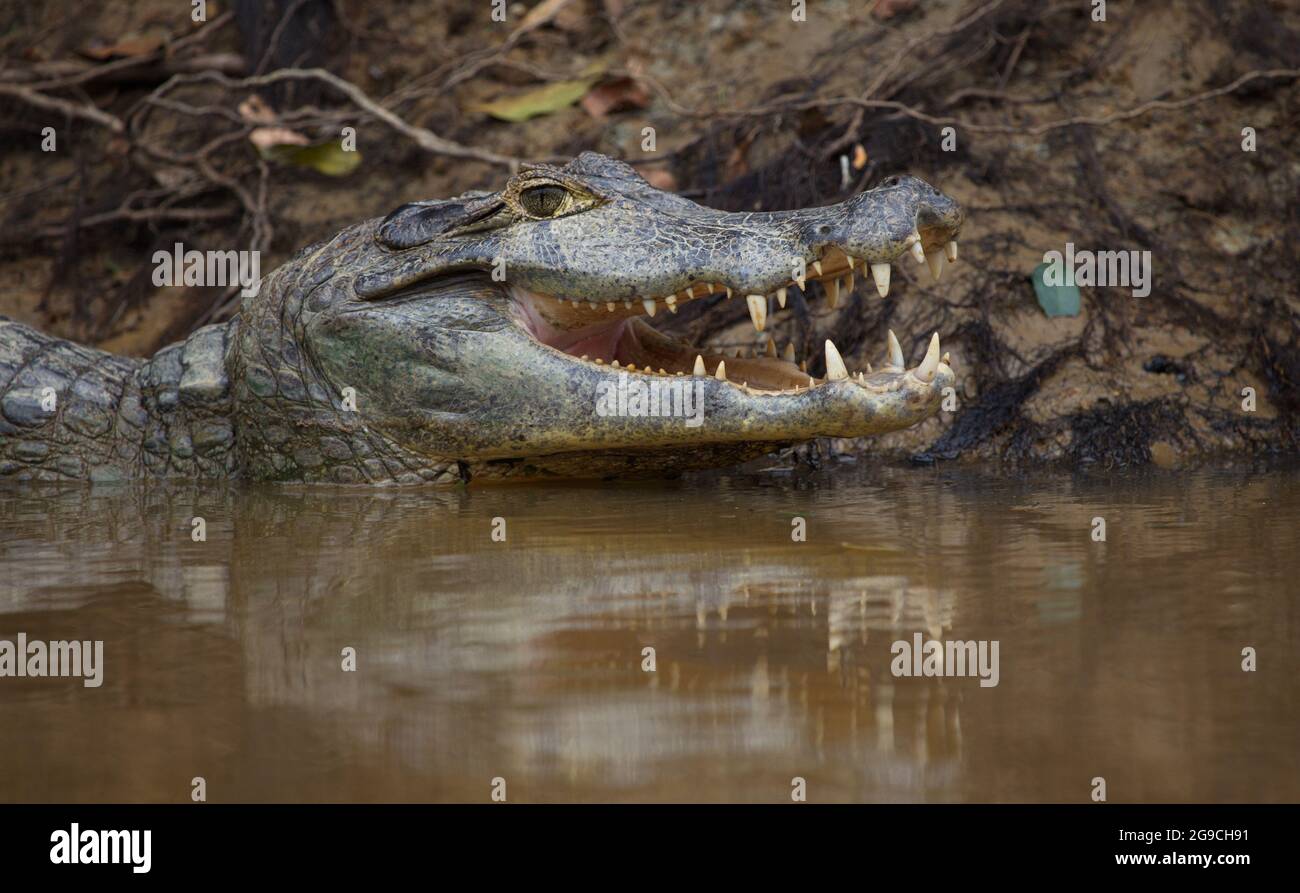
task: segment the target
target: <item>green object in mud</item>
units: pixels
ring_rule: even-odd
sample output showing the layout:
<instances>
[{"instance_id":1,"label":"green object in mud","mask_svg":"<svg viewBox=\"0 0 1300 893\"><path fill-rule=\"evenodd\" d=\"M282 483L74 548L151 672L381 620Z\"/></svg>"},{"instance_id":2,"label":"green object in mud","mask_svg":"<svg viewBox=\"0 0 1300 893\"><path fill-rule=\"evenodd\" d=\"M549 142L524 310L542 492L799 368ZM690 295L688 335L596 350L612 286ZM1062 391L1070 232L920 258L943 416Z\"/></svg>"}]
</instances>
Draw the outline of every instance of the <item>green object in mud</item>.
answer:
<instances>
[{"instance_id":1,"label":"green object in mud","mask_svg":"<svg viewBox=\"0 0 1300 893\"><path fill-rule=\"evenodd\" d=\"M1037 301L1048 317L1077 316L1080 310L1080 293L1076 285L1068 284L1056 286L1047 284L1045 274L1049 264L1041 263L1033 270L1032 279Z\"/></svg>"}]
</instances>

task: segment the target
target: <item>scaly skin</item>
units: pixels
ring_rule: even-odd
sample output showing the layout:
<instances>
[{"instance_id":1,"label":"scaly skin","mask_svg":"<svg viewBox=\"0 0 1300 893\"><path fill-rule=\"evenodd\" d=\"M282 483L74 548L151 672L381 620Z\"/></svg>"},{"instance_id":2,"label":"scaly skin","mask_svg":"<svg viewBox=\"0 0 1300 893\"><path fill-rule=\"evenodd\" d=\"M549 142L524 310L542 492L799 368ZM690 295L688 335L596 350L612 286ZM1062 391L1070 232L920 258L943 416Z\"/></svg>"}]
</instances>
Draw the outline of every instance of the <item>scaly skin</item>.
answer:
<instances>
[{"instance_id":1,"label":"scaly skin","mask_svg":"<svg viewBox=\"0 0 1300 893\"><path fill-rule=\"evenodd\" d=\"M827 346L828 379L812 380L792 363L774 358L726 358L725 381L718 375L723 356L672 341L654 331L644 317L730 290L749 304L757 327L789 286L797 259L825 284L923 250L934 269L955 246L963 215L955 203L917 179L903 178L829 207L765 213L724 213L654 189L622 163L587 152L565 167L526 166L500 191L403 206L383 220L364 221L305 251L267 277L231 323L205 327L146 361L125 359L49 337L0 319L0 477L97 480L146 476L222 477L351 483L453 482L479 477L644 475L734 464L816 436L857 437L907 427L933 415L954 377L934 338L926 359L909 371L893 340L883 367L849 376ZM687 427L681 419L599 415L596 390L620 379L698 385L703 399L702 424ZM41 404L53 392L54 411Z\"/></svg>"}]
</instances>

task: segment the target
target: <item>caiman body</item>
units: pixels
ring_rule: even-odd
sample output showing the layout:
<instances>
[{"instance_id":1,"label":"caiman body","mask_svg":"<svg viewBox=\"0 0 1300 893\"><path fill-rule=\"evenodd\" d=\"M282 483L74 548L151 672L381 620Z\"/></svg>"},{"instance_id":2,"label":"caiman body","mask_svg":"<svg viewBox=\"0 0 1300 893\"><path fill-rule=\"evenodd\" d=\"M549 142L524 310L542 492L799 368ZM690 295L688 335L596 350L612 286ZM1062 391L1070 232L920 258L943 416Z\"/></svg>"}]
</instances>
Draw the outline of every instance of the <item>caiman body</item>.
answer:
<instances>
[{"instance_id":1,"label":"caiman body","mask_svg":"<svg viewBox=\"0 0 1300 893\"><path fill-rule=\"evenodd\" d=\"M811 378L786 356L735 358L670 340L645 319L712 296L745 300L760 331L802 273L823 282L832 301L855 270L887 292L889 264L911 252L937 272L954 253L963 214L954 202L913 177L894 180L837 205L784 212L727 214L655 189L622 163L587 152L564 167L526 166L501 191L407 205L310 247L268 276L231 322L208 326L146 360L119 357L42 334L0 318L0 478L105 480L150 476L227 477L345 483L408 483L526 475L590 477L653 474L733 464L818 436L857 437L907 427L933 415L954 376L934 339L919 366L909 370L891 332L883 364L852 375L827 341L825 379ZM698 419L598 413L599 394L620 380L641 385L688 382L702 398Z\"/></svg>"}]
</instances>

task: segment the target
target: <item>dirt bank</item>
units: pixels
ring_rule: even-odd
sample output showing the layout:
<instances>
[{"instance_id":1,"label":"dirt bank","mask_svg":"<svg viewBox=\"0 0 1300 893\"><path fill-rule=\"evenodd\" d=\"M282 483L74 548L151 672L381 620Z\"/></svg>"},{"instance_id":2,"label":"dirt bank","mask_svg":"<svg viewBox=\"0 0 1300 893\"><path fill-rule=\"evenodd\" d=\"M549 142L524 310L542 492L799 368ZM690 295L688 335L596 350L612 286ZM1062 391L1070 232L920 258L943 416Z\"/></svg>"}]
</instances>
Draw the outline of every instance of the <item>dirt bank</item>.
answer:
<instances>
[{"instance_id":1,"label":"dirt bank","mask_svg":"<svg viewBox=\"0 0 1300 893\"><path fill-rule=\"evenodd\" d=\"M1111 2L1101 23L1084 2L809 2L802 22L783 3L580 1L509 5L504 23L491 20L492 3L305 2L209 3L206 23L191 22L187 3L137 2L14 4L1 11L0 127L0 313L109 349L142 355L235 308L223 289L154 287L152 251L179 241L200 248L258 247L267 270L307 243L406 201L498 185L508 168L419 143L426 132L478 154L538 159L595 149L630 160L653 180L723 209L772 209L831 202L898 172L919 175L962 202L969 214L959 261L935 284L915 266L898 267L889 297L881 301L867 282L836 312L817 291L775 319L777 342L792 341L820 374L820 342L831 336L853 368L883 356L886 328L895 329L911 358L937 330L961 378L957 409L908 432L832 448L928 460L1176 465L1202 455L1295 452L1300 435L1300 245L1299 8L1286 2ZM1045 253L1070 244L1081 250L1150 252L1150 294L1136 298L1133 287L1081 287L1078 315L1047 317L1030 278ZM361 163L341 177L259 154L248 136L271 125L318 144L354 126ZM692 303L669 324L685 335L748 351L755 343L742 303L710 308ZM318 79L287 79L258 89L266 120L236 79L295 66L328 69L400 118L406 131L359 109L357 99ZM481 105L547 87L552 110L520 122L495 119ZM56 128L57 151L41 152L44 127ZM1245 127L1254 129L1255 151L1243 150ZM644 151L645 127L654 128L654 151Z\"/></svg>"}]
</instances>

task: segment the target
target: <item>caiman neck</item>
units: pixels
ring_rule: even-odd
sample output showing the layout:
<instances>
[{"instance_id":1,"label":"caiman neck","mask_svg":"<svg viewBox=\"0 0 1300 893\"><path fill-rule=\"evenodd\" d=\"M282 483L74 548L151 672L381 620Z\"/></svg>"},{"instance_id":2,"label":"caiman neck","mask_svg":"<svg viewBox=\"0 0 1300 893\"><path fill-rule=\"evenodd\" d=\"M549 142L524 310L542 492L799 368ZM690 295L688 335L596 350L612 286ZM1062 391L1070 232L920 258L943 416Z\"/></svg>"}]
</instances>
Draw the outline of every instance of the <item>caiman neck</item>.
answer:
<instances>
[{"instance_id":1,"label":"caiman neck","mask_svg":"<svg viewBox=\"0 0 1300 893\"><path fill-rule=\"evenodd\" d=\"M227 477L235 472L236 458L228 382L223 361L232 323L207 326L145 360L121 357L46 335L8 320L0 320L0 479L116 481L144 476Z\"/></svg>"}]
</instances>

